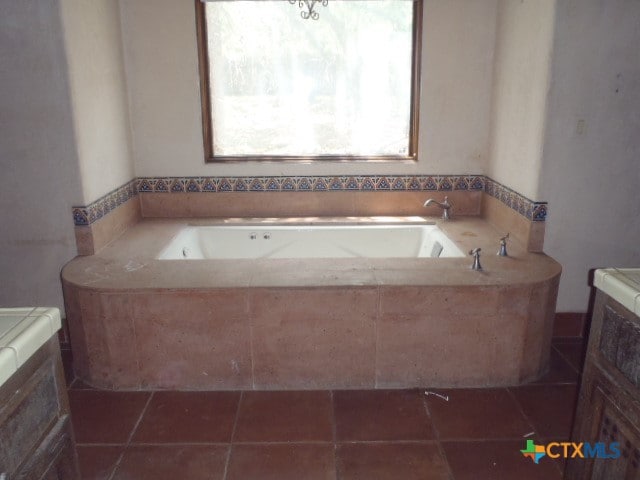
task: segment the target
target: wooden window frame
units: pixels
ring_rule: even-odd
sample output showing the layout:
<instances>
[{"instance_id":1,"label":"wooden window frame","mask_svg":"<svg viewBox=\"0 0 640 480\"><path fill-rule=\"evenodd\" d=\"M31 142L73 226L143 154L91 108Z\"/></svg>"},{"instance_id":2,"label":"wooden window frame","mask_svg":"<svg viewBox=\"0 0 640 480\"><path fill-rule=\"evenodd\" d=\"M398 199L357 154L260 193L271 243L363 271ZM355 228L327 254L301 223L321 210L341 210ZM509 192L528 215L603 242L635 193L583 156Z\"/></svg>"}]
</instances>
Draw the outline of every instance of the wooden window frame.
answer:
<instances>
[{"instance_id":1,"label":"wooden window frame","mask_svg":"<svg viewBox=\"0 0 640 480\"><path fill-rule=\"evenodd\" d=\"M421 81L421 59L423 15L423 0L413 0L412 68L411 79L409 150L408 155L390 155L368 156L344 155L319 155L301 156L279 155L215 155L213 148L213 133L211 101L210 69L209 64L207 43L207 30L205 10L206 3L201 0L195 0L200 89L203 139L205 163L228 163L253 161L307 163L327 161L336 162L417 162Z\"/></svg>"}]
</instances>

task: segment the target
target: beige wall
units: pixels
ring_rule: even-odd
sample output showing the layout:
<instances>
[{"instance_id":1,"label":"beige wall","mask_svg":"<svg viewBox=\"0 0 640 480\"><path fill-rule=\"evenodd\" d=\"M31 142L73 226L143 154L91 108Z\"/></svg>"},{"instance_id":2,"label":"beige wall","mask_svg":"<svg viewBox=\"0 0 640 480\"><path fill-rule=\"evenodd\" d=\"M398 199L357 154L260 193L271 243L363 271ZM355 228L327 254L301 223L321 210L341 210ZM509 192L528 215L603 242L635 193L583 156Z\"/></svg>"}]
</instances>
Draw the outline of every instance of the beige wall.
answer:
<instances>
[{"instance_id":1,"label":"beige wall","mask_svg":"<svg viewBox=\"0 0 640 480\"><path fill-rule=\"evenodd\" d=\"M59 274L63 265L76 255L71 204L82 197L78 173L63 41L57 2L37 0L1 0L0 5L0 145L0 167L2 182L0 195L0 307L44 305L62 307L63 302Z\"/></svg>"},{"instance_id":2,"label":"beige wall","mask_svg":"<svg viewBox=\"0 0 640 480\"><path fill-rule=\"evenodd\" d=\"M63 22L77 150L82 181L83 200L75 200L81 204L88 204L130 180L134 174L130 148L130 131L126 83L125 79L118 3L112 0L60 0Z\"/></svg>"},{"instance_id":3,"label":"beige wall","mask_svg":"<svg viewBox=\"0 0 640 480\"><path fill-rule=\"evenodd\" d=\"M565 0L558 2L552 78L539 194L551 204L545 243L546 251L564 265L558 305L558 311L583 311L587 309L589 295L588 272L591 268L640 266L640 55L640 2L631 0ZM584 120L584 128L577 127L580 120Z\"/></svg>"},{"instance_id":4,"label":"beige wall","mask_svg":"<svg viewBox=\"0 0 640 480\"><path fill-rule=\"evenodd\" d=\"M533 200L547 200L539 196L538 187L541 162L551 57L552 52L555 0L499 0L497 27L493 94L491 143L488 173L494 179Z\"/></svg>"},{"instance_id":5,"label":"beige wall","mask_svg":"<svg viewBox=\"0 0 640 480\"><path fill-rule=\"evenodd\" d=\"M420 125L419 162L410 164L351 164L329 163L306 165L254 163L238 165L205 165L203 159L194 4L191 0L120 0L126 72L129 89L135 170L138 176L265 175L460 173L484 173L488 155L493 54L497 0L426 0L424 9L423 78Z\"/></svg>"},{"instance_id":6,"label":"beige wall","mask_svg":"<svg viewBox=\"0 0 640 480\"><path fill-rule=\"evenodd\" d=\"M0 305L48 304L62 306L58 270L75 253L70 205L90 202L136 176L484 173L532 199L550 201L545 250L564 265L558 304L559 311L586 311L588 295L587 272L591 267L640 265L640 196L637 192L640 181L640 59L638 55L640 3L627 0L425 0L421 118L419 162L415 164L345 164L299 165L283 164L205 165L203 161L193 2L189 0L19 0L0 0L0 84L1 133L0 154L3 188L0 198ZM579 134L578 120L585 120Z\"/></svg>"}]
</instances>

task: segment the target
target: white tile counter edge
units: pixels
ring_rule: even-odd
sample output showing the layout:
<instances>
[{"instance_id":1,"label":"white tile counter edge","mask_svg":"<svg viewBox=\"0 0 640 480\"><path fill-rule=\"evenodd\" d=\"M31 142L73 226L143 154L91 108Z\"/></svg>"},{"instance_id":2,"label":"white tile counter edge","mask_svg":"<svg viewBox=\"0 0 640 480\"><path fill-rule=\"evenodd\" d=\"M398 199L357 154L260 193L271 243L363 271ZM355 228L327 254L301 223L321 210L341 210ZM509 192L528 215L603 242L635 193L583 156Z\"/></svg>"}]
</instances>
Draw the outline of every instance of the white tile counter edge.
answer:
<instances>
[{"instance_id":1,"label":"white tile counter edge","mask_svg":"<svg viewBox=\"0 0 640 480\"><path fill-rule=\"evenodd\" d=\"M59 308L33 307L25 308L8 308L0 309L0 317L23 317L0 338L0 386L7 380L45 343L61 328L61 320Z\"/></svg>"},{"instance_id":2,"label":"white tile counter edge","mask_svg":"<svg viewBox=\"0 0 640 480\"><path fill-rule=\"evenodd\" d=\"M594 286L614 299L636 315L640 316L640 285L632 279L630 274L637 276L640 272L640 268L624 269L611 268L609 269L599 269L594 272Z\"/></svg>"}]
</instances>

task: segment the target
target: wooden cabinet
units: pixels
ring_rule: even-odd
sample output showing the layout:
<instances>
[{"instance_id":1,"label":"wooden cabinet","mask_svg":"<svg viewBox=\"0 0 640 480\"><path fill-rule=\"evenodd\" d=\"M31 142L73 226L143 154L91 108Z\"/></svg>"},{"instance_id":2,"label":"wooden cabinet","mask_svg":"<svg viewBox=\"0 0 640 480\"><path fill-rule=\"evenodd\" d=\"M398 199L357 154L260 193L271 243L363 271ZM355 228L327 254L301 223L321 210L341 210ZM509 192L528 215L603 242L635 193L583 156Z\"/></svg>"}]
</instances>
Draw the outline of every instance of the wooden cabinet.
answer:
<instances>
[{"instance_id":1,"label":"wooden cabinet","mask_svg":"<svg viewBox=\"0 0 640 480\"><path fill-rule=\"evenodd\" d=\"M572 480L598 479L607 480L640 480L640 318L607 295L598 290L594 310L582 382L572 437L573 442L603 443L607 454L615 456L615 451L611 450L612 443L618 443L619 458L599 458L606 455L591 455L598 458L574 458L568 460L565 479Z\"/></svg>"},{"instance_id":2,"label":"wooden cabinet","mask_svg":"<svg viewBox=\"0 0 640 480\"><path fill-rule=\"evenodd\" d=\"M57 337L53 336L0 387L0 477L3 473L6 480L79 480L79 476L73 435L69 413L69 406Z\"/></svg>"}]
</instances>

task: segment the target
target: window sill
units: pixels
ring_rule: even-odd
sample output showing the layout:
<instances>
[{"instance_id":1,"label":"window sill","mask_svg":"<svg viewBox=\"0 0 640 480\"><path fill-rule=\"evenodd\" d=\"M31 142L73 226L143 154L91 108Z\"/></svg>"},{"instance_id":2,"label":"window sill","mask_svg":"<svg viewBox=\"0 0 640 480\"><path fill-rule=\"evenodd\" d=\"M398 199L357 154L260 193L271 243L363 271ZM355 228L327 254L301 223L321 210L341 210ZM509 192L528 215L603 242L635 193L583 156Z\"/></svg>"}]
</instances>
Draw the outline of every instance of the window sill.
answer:
<instances>
[{"instance_id":1,"label":"window sill","mask_svg":"<svg viewBox=\"0 0 640 480\"><path fill-rule=\"evenodd\" d=\"M344 164L349 163L374 163L378 164L382 163L397 164L413 164L417 163L417 159L415 155L409 156L343 156L336 155L318 156L246 156L219 156L209 157L205 159L205 163L218 164L222 163L226 164L261 163L275 163L279 164L283 163L306 164L333 163L340 163Z\"/></svg>"}]
</instances>

